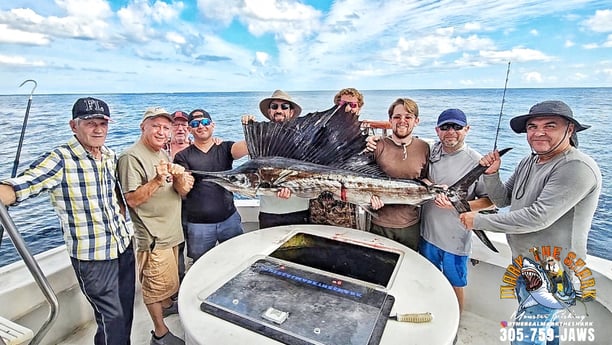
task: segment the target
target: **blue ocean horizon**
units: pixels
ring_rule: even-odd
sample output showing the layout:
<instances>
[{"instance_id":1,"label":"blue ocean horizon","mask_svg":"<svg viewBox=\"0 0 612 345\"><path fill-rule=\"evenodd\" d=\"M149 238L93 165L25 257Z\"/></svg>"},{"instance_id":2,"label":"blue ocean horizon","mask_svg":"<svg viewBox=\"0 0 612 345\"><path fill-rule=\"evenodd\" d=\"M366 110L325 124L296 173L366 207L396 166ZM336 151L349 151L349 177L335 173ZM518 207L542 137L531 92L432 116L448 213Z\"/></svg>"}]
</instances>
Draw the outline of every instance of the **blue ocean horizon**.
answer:
<instances>
[{"instance_id":1,"label":"blue ocean horizon","mask_svg":"<svg viewBox=\"0 0 612 345\"><path fill-rule=\"evenodd\" d=\"M272 94L268 92L206 92L133 94L125 93L103 94L34 94L30 111L18 172L23 171L35 158L68 140L71 134L68 124L73 103L80 97L91 96L105 100L109 104L112 120L106 144L118 153L138 140L140 133L139 124L145 109L151 106L162 106L169 111L180 110L189 111L196 108L206 109L216 123L215 135L225 140L241 140L243 136L240 118L243 114L254 114L260 122L266 118L259 112L258 101ZM530 152L524 136L513 133L509 126L510 118L527 112L532 105L544 100L562 100L572 107L576 118L582 123L592 125L590 129L579 134L580 149L593 157L598 164L604 177L602 193L589 235L588 254L612 260L612 254L608 249L612 244L610 232L612 228L612 183L604 178L612 174L612 154L607 147L609 124L609 112L612 107L612 88L583 88L517 89L509 88L506 92L497 148L511 147L515 148L503 157L501 173L503 179L508 178L519 160ZM503 89L437 89L433 90L362 90L365 100L360 119L387 120L387 107L398 97L407 97L416 101L420 111L420 122L413 133L422 138L435 139L435 120L441 111L448 108L460 108L467 114L471 127L466 141L471 147L484 154L493 148L502 101ZM50 205L47 194L43 194L8 210L33 254L40 253L63 244L59 223ZM18 94L14 95L0 95L0 123L2 127L0 151L0 180L10 177L29 95ZM288 92L303 107L303 113L325 110L332 106L336 90ZM0 247L0 266L20 260L9 238L5 234Z\"/></svg>"}]
</instances>

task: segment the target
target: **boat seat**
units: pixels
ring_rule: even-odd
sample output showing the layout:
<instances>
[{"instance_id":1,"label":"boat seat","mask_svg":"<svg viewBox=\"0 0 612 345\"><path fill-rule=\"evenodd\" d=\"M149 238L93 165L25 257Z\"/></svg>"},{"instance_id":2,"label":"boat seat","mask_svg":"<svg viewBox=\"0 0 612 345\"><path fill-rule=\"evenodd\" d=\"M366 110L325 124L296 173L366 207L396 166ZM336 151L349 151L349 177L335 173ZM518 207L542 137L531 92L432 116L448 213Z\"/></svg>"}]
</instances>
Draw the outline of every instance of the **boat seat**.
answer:
<instances>
[{"instance_id":1,"label":"boat seat","mask_svg":"<svg viewBox=\"0 0 612 345\"><path fill-rule=\"evenodd\" d=\"M7 319L0 317L0 345L12 345L25 344L29 342L33 337L33 331L23 326L17 324Z\"/></svg>"}]
</instances>

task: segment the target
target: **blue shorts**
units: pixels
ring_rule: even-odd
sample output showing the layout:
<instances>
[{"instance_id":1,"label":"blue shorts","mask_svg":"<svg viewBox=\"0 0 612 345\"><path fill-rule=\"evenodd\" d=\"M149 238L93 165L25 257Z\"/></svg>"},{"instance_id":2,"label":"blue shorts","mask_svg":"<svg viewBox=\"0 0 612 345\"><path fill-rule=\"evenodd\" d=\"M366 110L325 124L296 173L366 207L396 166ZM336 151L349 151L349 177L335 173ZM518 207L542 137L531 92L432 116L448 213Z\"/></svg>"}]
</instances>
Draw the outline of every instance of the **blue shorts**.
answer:
<instances>
[{"instance_id":1,"label":"blue shorts","mask_svg":"<svg viewBox=\"0 0 612 345\"><path fill-rule=\"evenodd\" d=\"M419 242L419 252L438 268L442 271L444 275L449 281L453 287L465 287L467 284L467 266L468 256L461 256L452 254L445 251L421 238Z\"/></svg>"}]
</instances>

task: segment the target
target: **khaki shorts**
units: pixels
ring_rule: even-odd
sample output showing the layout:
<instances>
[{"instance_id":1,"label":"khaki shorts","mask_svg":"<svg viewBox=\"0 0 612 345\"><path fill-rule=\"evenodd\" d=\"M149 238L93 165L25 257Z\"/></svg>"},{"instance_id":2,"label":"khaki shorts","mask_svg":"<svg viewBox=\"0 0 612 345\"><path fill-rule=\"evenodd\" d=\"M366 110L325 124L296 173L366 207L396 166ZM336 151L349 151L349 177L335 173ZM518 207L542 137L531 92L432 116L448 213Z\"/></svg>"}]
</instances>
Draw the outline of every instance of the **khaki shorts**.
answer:
<instances>
[{"instance_id":1,"label":"khaki shorts","mask_svg":"<svg viewBox=\"0 0 612 345\"><path fill-rule=\"evenodd\" d=\"M164 249L155 248L153 251L137 251L138 275L142 288L143 299L145 304L150 304L162 301L172 296L177 292L179 287L178 264L178 245L172 248Z\"/></svg>"}]
</instances>

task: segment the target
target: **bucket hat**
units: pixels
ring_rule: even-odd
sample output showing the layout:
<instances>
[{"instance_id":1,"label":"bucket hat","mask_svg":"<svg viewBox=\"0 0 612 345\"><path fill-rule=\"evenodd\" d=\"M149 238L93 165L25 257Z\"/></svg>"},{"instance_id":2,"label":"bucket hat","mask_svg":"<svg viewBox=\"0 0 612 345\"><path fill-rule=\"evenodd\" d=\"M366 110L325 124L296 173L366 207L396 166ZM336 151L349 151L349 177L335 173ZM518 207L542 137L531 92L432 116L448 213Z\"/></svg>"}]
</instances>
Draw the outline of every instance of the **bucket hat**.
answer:
<instances>
[{"instance_id":1,"label":"bucket hat","mask_svg":"<svg viewBox=\"0 0 612 345\"><path fill-rule=\"evenodd\" d=\"M576 147L578 146L578 139L576 133L587 129L591 127L590 125L584 125L578 122L574 117L573 112L567 104L561 101L555 100L549 100L534 105L530 109L528 114L520 115L515 117L510 120L510 126L515 133L526 133L526 122L531 118L541 116L560 116L573 123L575 128L574 132L569 140L571 144Z\"/></svg>"},{"instance_id":2,"label":"bucket hat","mask_svg":"<svg viewBox=\"0 0 612 345\"><path fill-rule=\"evenodd\" d=\"M275 90L271 97L263 99L259 104L260 110L265 117L271 120L268 114L268 110L270 106L270 103L274 100L281 100L289 102L292 106L295 111L295 117L297 117L301 114L302 108L295 102L293 100L288 94L281 90Z\"/></svg>"}]
</instances>

